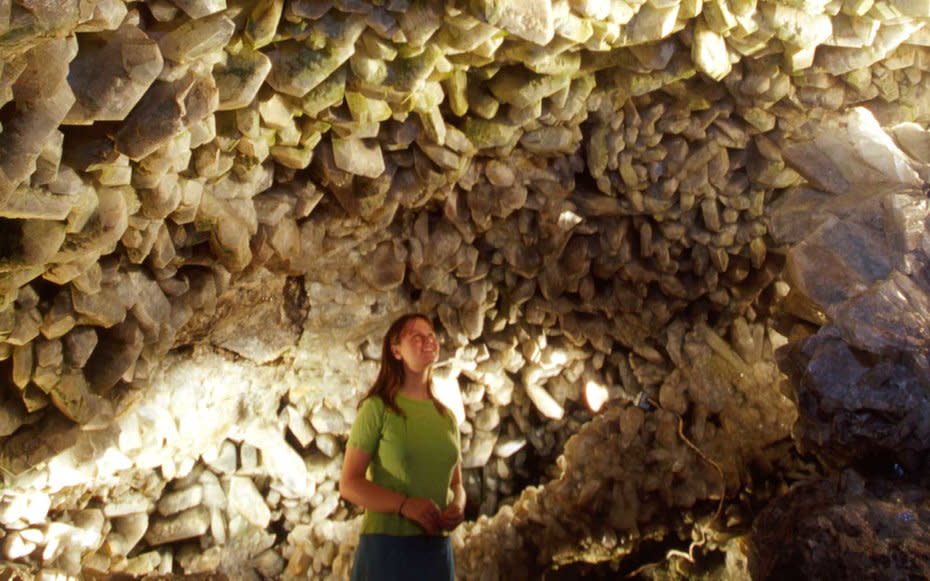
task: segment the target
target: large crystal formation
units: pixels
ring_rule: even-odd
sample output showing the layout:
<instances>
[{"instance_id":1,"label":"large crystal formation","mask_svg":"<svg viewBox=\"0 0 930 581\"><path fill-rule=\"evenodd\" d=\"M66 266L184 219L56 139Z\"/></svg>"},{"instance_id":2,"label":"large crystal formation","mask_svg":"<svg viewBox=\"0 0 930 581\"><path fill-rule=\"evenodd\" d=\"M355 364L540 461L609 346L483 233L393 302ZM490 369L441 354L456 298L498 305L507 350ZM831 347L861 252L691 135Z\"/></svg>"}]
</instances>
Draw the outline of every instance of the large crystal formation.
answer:
<instances>
[{"instance_id":1,"label":"large crystal formation","mask_svg":"<svg viewBox=\"0 0 930 581\"><path fill-rule=\"evenodd\" d=\"M914 472L925 473L930 440L930 333L930 232L927 228L930 210L926 191L930 165L905 154L867 111L858 108L845 117L838 128L786 150L786 160L808 178L809 186L788 191L772 210L772 236L779 242L791 244L786 266L787 280L814 312L821 313L826 322L815 334L792 343L785 354L786 366L797 378L798 399L802 414L797 435L801 441L842 466L881 456ZM796 218L803 207L804 219Z\"/></svg>"},{"instance_id":2,"label":"large crystal formation","mask_svg":"<svg viewBox=\"0 0 930 581\"><path fill-rule=\"evenodd\" d=\"M928 149L929 8L926 2L526 1L488 2L251 0L0 0L0 364L5 376L0 419L1 513L4 558L25 575L224 573L235 579L339 576L346 568L359 521L335 490L347 429L376 364L379 332L401 310L432 313L444 345L435 385L460 419L470 514L490 517L463 527L456 540L461 577L540 575L556 566L622 565L643 542L694 543L738 561L739 543L727 538L748 532L753 503L766 502L803 474L787 437L795 411L783 396L772 353L790 338L801 387L799 433L804 444L845 466L885 452L908 475L920 470L926 448L924 238ZM865 105L891 131L899 150L859 111L813 145L783 149L853 105ZM818 372L841 362L846 383L828 384ZM769 229L794 248L785 256L769 236ZM780 326L785 313L803 319L792 330ZM658 407L648 412L631 404L642 396Z\"/></svg>"},{"instance_id":3,"label":"large crystal formation","mask_svg":"<svg viewBox=\"0 0 930 581\"><path fill-rule=\"evenodd\" d=\"M835 479L805 483L774 502L759 516L754 526L754 550L750 554L748 570L754 579L819 578L863 579L924 578L930 576L930 560L926 540L930 535L927 506L930 501L926 489L906 484L891 484L885 481L867 481L852 470Z\"/></svg>"},{"instance_id":4,"label":"large crystal formation","mask_svg":"<svg viewBox=\"0 0 930 581\"><path fill-rule=\"evenodd\" d=\"M796 299L786 301L785 315L794 317L793 339L781 352L783 367L792 377L800 416L794 432L800 444L844 472L834 478L802 485L768 507L755 524L750 569L754 578L818 577L861 578L923 577L928 575L927 473L930 444L930 385L928 381L930 346L927 325L930 314L930 208L927 200L930 163L918 145L927 135L908 124L882 131L868 110L853 109L830 130L821 129L814 138L786 149L785 157L808 181L808 186L787 191L772 209L772 237L789 246L786 274Z\"/></svg>"}]
</instances>

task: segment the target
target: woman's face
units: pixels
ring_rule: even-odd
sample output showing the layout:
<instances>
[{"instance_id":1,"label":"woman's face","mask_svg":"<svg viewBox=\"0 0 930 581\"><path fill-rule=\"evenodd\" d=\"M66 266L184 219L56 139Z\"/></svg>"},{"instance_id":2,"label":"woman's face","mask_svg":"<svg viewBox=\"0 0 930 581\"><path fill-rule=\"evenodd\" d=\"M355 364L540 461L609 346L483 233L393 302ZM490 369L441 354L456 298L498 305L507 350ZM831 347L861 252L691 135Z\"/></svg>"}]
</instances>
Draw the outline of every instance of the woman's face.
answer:
<instances>
[{"instance_id":1,"label":"woman's face","mask_svg":"<svg viewBox=\"0 0 930 581\"><path fill-rule=\"evenodd\" d=\"M434 332L428 321L420 318L409 320L402 330L397 341L391 348L393 356L403 362L406 370L419 373L435 362L438 356L438 343Z\"/></svg>"}]
</instances>

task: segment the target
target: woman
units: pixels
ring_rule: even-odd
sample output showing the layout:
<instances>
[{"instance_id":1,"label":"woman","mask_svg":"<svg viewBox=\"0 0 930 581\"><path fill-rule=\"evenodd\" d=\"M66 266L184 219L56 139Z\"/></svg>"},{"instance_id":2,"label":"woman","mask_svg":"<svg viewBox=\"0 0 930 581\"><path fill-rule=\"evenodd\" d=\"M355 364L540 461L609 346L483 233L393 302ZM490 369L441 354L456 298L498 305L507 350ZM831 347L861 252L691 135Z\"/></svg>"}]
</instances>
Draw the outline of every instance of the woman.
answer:
<instances>
[{"instance_id":1,"label":"woman","mask_svg":"<svg viewBox=\"0 0 930 581\"><path fill-rule=\"evenodd\" d=\"M454 580L454 567L451 544L446 532L456 527L464 518L465 496L461 473L458 430L454 417L431 393L431 368L437 357L438 345L432 325L424 315L407 314L390 325L383 342L381 367L376 381L363 400L348 441L340 482L340 491L343 498L365 509L361 538L353 569L352 581L408 579Z\"/></svg>"}]
</instances>

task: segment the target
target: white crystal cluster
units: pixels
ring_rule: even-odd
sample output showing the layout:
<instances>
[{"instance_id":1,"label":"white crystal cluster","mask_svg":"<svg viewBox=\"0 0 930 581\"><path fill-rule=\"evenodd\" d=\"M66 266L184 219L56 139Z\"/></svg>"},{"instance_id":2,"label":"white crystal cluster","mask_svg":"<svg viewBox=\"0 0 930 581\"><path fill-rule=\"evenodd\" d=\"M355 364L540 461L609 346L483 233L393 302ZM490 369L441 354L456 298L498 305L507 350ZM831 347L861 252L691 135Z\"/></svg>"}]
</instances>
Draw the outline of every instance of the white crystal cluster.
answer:
<instances>
[{"instance_id":1,"label":"white crystal cluster","mask_svg":"<svg viewBox=\"0 0 930 581\"><path fill-rule=\"evenodd\" d=\"M732 344L702 323L686 332L683 324L672 324L664 337L672 365L659 389L657 408L648 411L631 403L611 405L569 440L559 461L560 477L544 485L525 489L516 502L489 518L483 516L463 528L457 553L459 572L468 579L532 579L541 563L562 566L578 562L597 563L617 560L636 550L642 542L669 536L698 541L703 550L724 548L730 537L725 531L747 517L734 503L722 514L707 500L718 500L746 487L753 478L748 471L753 462L765 466L760 472L775 472L778 455L771 446L786 437L796 417L794 405L776 388L781 377L773 361L771 338L779 337L771 328L737 319L729 329Z\"/></svg>"},{"instance_id":2,"label":"white crystal cluster","mask_svg":"<svg viewBox=\"0 0 930 581\"><path fill-rule=\"evenodd\" d=\"M0 0L0 359L6 388L0 415L0 519L4 558L26 571L78 576L82 569L136 574L223 571L235 578L340 576L348 566L358 522L335 492L342 449L359 398L376 371L380 335L392 317L411 308L433 315L444 344L435 387L461 420L467 491L474 511L495 517L462 528L457 550L462 578L519 576L521 561L537 566L610 560L634 550L640 539L692 531L691 507L722 494L719 473L678 435L677 416L688 419L683 433L723 469L728 494L746 485L746 466L766 445L787 437L792 412L778 394L771 352L785 340L769 323L786 292L777 280L784 259L767 238L766 205L803 178L785 164L783 145L854 103L870 106L881 122L917 121L907 134L909 151L927 152L930 5L925 1L550 0L440 3L421 0L66 0L54 3ZM626 405L643 392L662 406L653 414Z\"/></svg>"},{"instance_id":3,"label":"white crystal cluster","mask_svg":"<svg viewBox=\"0 0 930 581\"><path fill-rule=\"evenodd\" d=\"M329 349L326 369L310 357L296 357L296 334L290 346L288 370L245 358L231 360L209 349L170 357L144 392L122 403L113 424L97 429L64 429L61 424L46 423L30 442L14 435L7 445L27 447L39 444L50 459L36 463L13 479L8 477L1 516L7 531L3 547L5 558L42 564L44 571L76 576L83 570L121 572L132 574L223 571L235 578L278 577L294 551L322 535L334 543L354 530L352 523L339 524L349 515L339 501L336 484L341 466L341 447L364 381L369 381L359 351ZM277 334L256 332L253 340L266 351L276 346ZM295 540L284 544L268 527L276 520ZM332 564L332 555L327 562L317 559L315 571ZM310 329L300 340L315 341ZM338 330L329 328L331 342Z\"/></svg>"}]
</instances>

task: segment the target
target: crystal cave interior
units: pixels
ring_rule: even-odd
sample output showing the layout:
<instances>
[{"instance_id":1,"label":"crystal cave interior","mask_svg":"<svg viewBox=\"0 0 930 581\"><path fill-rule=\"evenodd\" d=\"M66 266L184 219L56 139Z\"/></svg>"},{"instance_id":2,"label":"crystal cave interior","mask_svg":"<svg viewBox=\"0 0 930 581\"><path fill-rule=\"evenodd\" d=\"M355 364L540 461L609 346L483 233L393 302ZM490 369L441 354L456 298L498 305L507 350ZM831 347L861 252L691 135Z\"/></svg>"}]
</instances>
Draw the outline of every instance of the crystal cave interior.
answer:
<instances>
[{"instance_id":1,"label":"crystal cave interior","mask_svg":"<svg viewBox=\"0 0 930 581\"><path fill-rule=\"evenodd\" d=\"M337 486L348 429L377 370L381 335L397 315L415 310L431 316L442 346L433 389L460 421L468 518L452 535L458 579L928 579L930 569L930 0L0 0L0 579L345 579L358 541L360 512L340 498Z\"/></svg>"}]
</instances>

